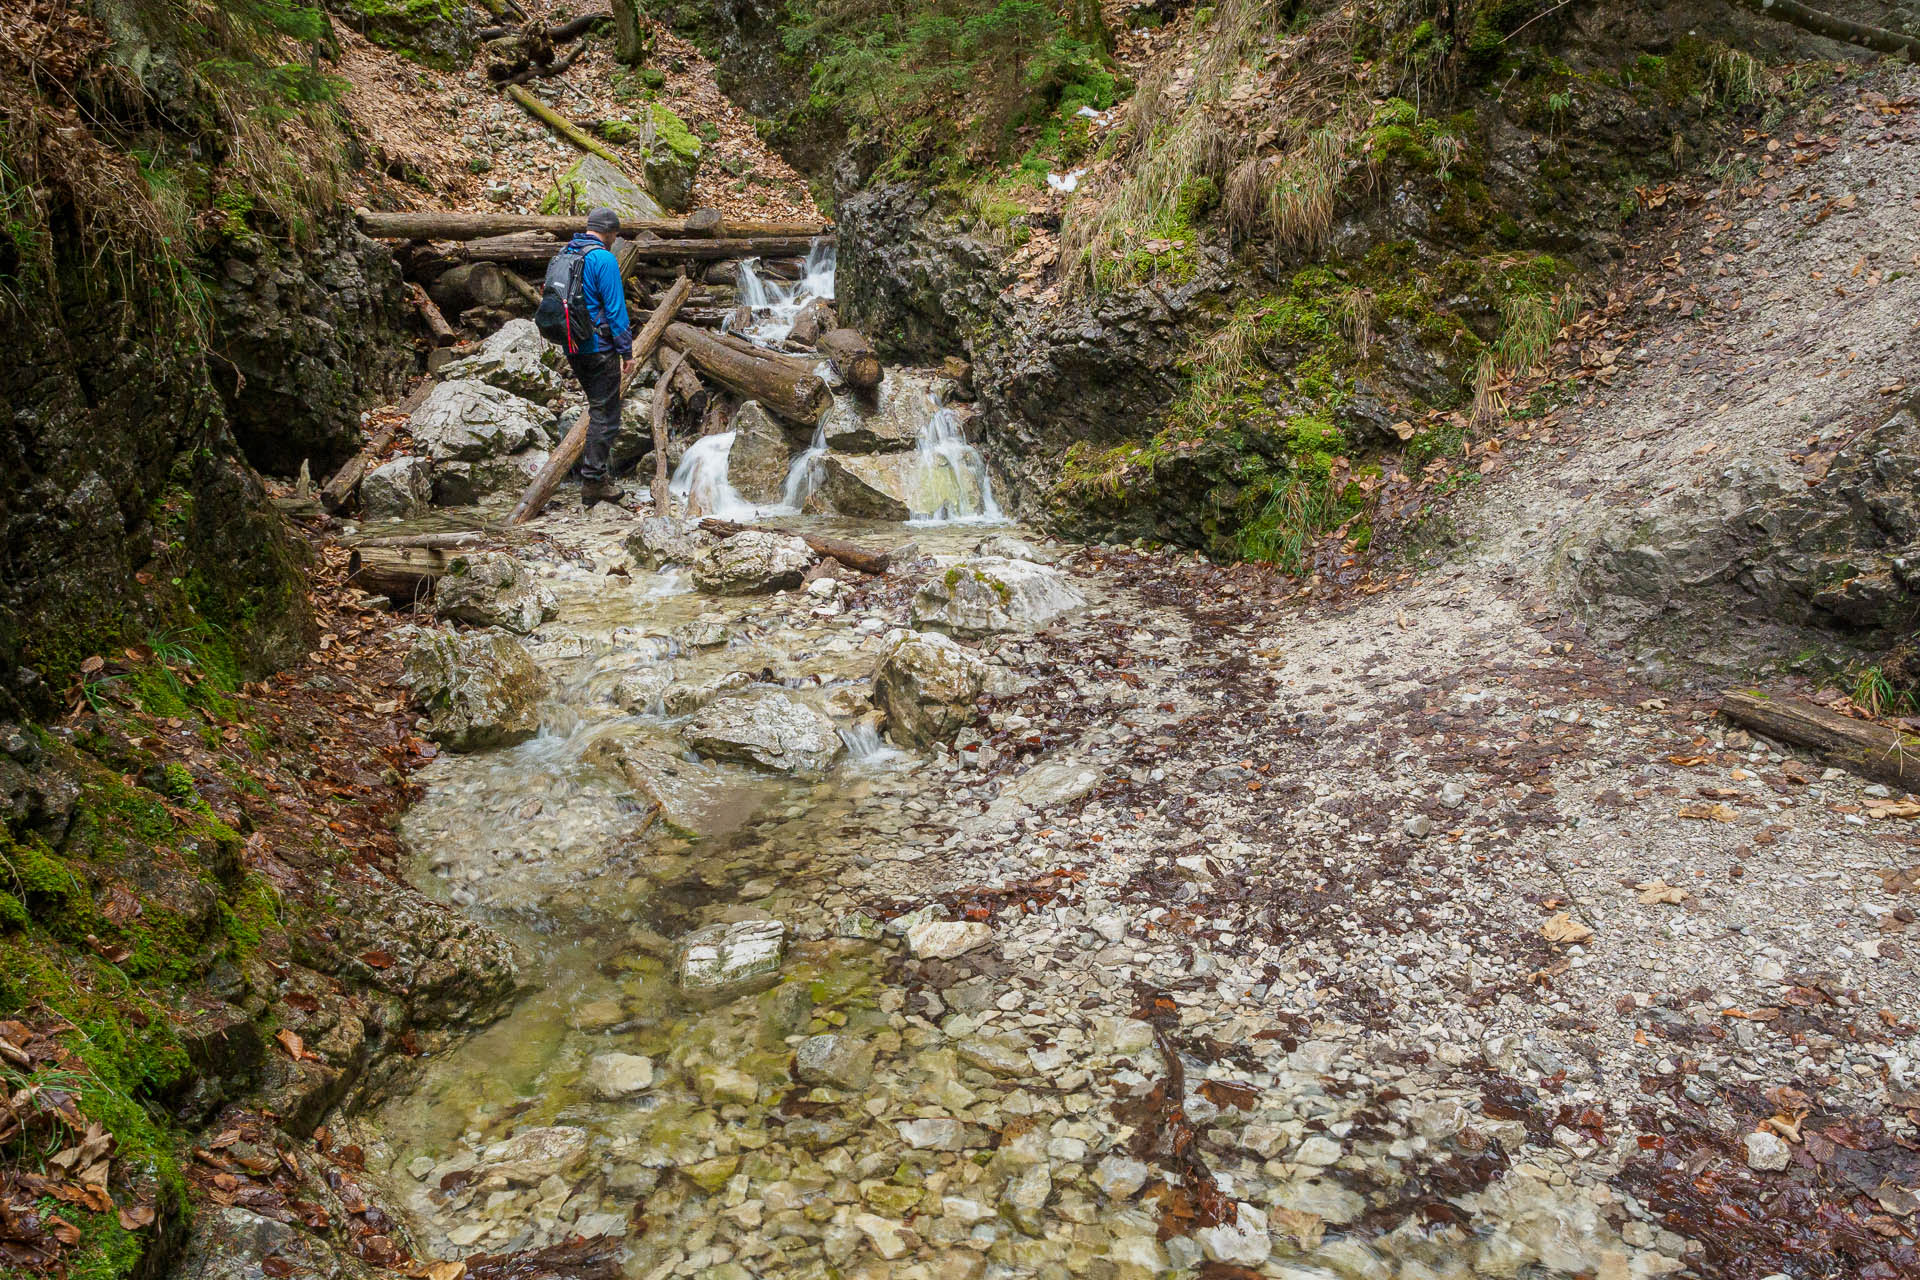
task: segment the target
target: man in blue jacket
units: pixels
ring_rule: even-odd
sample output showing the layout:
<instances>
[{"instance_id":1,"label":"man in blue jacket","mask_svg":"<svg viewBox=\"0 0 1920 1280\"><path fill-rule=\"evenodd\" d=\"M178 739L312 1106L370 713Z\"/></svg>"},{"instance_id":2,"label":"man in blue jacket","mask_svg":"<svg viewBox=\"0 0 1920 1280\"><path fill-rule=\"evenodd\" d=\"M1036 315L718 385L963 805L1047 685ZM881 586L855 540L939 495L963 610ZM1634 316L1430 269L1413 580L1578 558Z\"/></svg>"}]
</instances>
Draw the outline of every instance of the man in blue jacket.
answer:
<instances>
[{"instance_id":1,"label":"man in blue jacket","mask_svg":"<svg viewBox=\"0 0 1920 1280\"><path fill-rule=\"evenodd\" d=\"M586 231L575 235L566 248L583 252L583 284L593 331L591 343L567 356L589 402L589 426L580 466L583 483L583 506L590 508L600 501L618 503L627 495L612 481L609 471L610 447L621 422L621 383L631 365L632 331L619 264L611 248L620 231L620 218L613 209L595 208L587 216Z\"/></svg>"}]
</instances>

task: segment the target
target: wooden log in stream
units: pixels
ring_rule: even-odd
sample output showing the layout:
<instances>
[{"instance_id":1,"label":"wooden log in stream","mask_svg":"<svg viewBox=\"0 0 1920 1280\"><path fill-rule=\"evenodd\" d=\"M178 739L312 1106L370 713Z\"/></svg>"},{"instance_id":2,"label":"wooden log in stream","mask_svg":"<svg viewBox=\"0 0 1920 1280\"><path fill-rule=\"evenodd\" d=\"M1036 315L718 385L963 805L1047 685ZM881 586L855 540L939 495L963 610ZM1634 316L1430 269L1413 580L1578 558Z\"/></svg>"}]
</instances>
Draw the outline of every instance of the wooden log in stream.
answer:
<instances>
[{"instance_id":1,"label":"wooden log in stream","mask_svg":"<svg viewBox=\"0 0 1920 1280\"><path fill-rule=\"evenodd\" d=\"M520 525L538 513L583 451L590 420L590 410L585 410L532 482L508 517L508 525ZM661 298L633 344L633 361L621 379L620 396L624 399L636 374L651 357L681 304L692 289L692 279L683 278ZM664 393L656 390L656 400Z\"/></svg>"},{"instance_id":2,"label":"wooden log in stream","mask_svg":"<svg viewBox=\"0 0 1920 1280\"><path fill-rule=\"evenodd\" d=\"M409 283L407 287L408 295L428 331L434 346L439 347L453 344L457 339L456 333L443 314L424 289L419 284Z\"/></svg>"},{"instance_id":3,"label":"wooden log in stream","mask_svg":"<svg viewBox=\"0 0 1920 1280\"><path fill-rule=\"evenodd\" d=\"M828 359L836 373L850 385L863 390L872 390L880 384L884 371L876 352L865 336L850 328L838 328L821 335L816 345L820 354Z\"/></svg>"},{"instance_id":4,"label":"wooden log in stream","mask_svg":"<svg viewBox=\"0 0 1920 1280\"><path fill-rule=\"evenodd\" d=\"M384 595L397 603L406 604L430 598L435 581L447 572L454 558L445 549L430 547L367 546L352 549L346 584L371 594Z\"/></svg>"},{"instance_id":5,"label":"wooden log in stream","mask_svg":"<svg viewBox=\"0 0 1920 1280\"><path fill-rule=\"evenodd\" d=\"M812 372L808 361L761 351L749 355L710 332L682 323L669 325L663 342L675 351L685 351L699 371L743 399L756 399L770 411L795 425L815 426L830 405L833 398L824 381Z\"/></svg>"},{"instance_id":6,"label":"wooden log in stream","mask_svg":"<svg viewBox=\"0 0 1920 1280\"><path fill-rule=\"evenodd\" d=\"M651 495L655 511L664 514L669 510L669 479L667 467L667 420L675 376L682 371L687 356L682 352L675 355L661 374L650 407L650 424L654 454L654 476L651 488Z\"/></svg>"},{"instance_id":7,"label":"wooden log in stream","mask_svg":"<svg viewBox=\"0 0 1920 1280\"><path fill-rule=\"evenodd\" d=\"M748 532L764 532L800 538L818 555L824 558L830 557L858 571L872 575L887 573L891 552L877 551L844 541L799 531L748 526L716 518L705 518L700 522L703 529L725 538Z\"/></svg>"},{"instance_id":8,"label":"wooden log in stream","mask_svg":"<svg viewBox=\"0 0 1920 1280\"><path fill-rule=\"evenodd\" d=\"M1920 788L1920 737L1885 725L1859 720L1795 697L1765 697L1751 693L1731 691L1723 695L1720 710L1728 718L1767 737L1816 750L1832 764L1886 783L1910 789Z\"/></svg>"}]
</instances>

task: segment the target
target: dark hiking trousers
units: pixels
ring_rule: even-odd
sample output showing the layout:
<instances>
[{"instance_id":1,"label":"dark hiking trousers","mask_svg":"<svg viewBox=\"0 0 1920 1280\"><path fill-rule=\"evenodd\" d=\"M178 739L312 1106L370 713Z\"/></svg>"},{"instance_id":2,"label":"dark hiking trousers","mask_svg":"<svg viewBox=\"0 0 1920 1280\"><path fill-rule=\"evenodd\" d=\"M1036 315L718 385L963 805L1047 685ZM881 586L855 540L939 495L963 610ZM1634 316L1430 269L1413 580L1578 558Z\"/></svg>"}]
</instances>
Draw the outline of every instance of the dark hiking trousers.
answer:
<instances>
[{"instance_id":1,"label":"dark hiking trousers","mask_svg":"<svg viewBox=\"0 0 1920 1280\"><path fill-rule=\"evenodd\" d=\"M613 351L569 354L569 362L589 401L589 425L580 465L582 480L590 484L609 480L609 457L611 445L621 421L620 383L622 358Z\"/></svg>"}]
</instances>

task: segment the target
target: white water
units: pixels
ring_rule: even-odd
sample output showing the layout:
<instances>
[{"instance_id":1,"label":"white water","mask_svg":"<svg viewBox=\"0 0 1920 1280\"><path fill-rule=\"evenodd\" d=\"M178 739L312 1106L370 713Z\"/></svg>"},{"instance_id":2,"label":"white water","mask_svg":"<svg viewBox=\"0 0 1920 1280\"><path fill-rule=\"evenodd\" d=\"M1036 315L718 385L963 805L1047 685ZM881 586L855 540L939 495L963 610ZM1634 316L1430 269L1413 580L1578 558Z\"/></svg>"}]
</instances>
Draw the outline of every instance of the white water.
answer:
<instances>
[{"instance_id":1,"label":"white water","mask_svg":"<svg viewBox=\"0 0 1920 1280\"><path fill-rule=\"evenodd\" d=\"M910 507L914 512L910 525L934 525L946 523L1001 523L1006 520L994 496L990 477L980 452L966 441L958 414L937 405L919 433Z\"/></svg>"},{"instance_id":2,"label":"white water","mask_svg":"<svg viewBox=\"0 0 1920 1280\"><path fill-rule=\"evenodd\" d=\"M824 468L821 461L828 452L824 421L816 429L808 448L794 458L785 481L780 506L785 512L798 513L824 480Z\"/></svg>"},{"instance_id":3,"label":"white water","mask_svg":"<svg viewBox=\"0 0 1920 1280\"><path fill-rule=\"evenodd\" d=\"M744 500L728 480L728 457L736 433L727 432L704 437L694 442L683 456L669 483L669 494L679 500L683 512L688 515L712 516L734 521L752 521L759 513L758 508Z\"/></svg>"},{"instance_id":4,"label":"white water","mask_svg":"<svg viewBox=\"0 0 1920 1280\"><path fill-rule=\"evenodd\" d=\"M743 259L738 268L737 299L752 311L754 323L741 335L763 345L774 346L786 341L800 312L814 300L834 301L835 295L836 248L831 241L815 240L806 259L801 279L791 284L764 277L758 271L758 259Z\"/></svg>"}]
</instances>

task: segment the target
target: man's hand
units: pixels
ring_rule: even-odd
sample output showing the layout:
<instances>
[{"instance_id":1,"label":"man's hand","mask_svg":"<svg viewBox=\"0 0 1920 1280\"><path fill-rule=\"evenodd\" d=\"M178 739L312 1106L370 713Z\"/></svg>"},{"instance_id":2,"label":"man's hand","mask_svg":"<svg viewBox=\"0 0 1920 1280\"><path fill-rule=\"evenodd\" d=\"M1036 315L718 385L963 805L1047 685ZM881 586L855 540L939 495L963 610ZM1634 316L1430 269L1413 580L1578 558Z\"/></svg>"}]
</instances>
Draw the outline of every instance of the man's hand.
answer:
<instances>
[{"instance_id":1,"label":"man's hand","mask_svg":"<svg viewBox=\"0 0 1920 1280\"><path fill-rule=\"evenodd\" d=\"M630 356L623 359L621 365L621 380L623 384L629 382L633 376L636 362L634 358Z\"/></svg>"}]
</instances>

